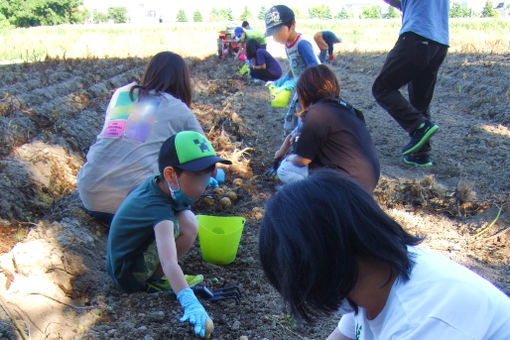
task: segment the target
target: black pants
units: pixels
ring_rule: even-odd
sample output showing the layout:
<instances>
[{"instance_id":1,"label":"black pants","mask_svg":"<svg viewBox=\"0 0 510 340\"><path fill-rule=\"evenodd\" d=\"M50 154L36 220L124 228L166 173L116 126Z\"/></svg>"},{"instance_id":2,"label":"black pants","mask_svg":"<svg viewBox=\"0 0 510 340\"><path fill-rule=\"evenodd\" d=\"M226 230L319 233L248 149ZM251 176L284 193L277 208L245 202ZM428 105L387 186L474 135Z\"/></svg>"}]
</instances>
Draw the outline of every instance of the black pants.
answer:
<instances>
[{"instance_id":1,"label":"black pants","mask_svg":"<svg viewBox=\"0 0 510 340\"><path fill-rule=\"evenodd\" d=\"M250 69L250 76L254 78L260 79L264 81L271 81L279 79L281 75L280 76L274 75L271 73L266 69Z\"/></svg>"},{"instance_id":2,"label":"black pants","mask_svg":"<svg viewBox=\"0 0 510 340\"><path fill-rule=\"evenodd\" d=\"M372 92L378 104L386 110L398 123L401 127L409 133L413 132L422 122L430 119L429 106L432 98L439 68L446 56L448 47L420 36L411 32L407 32L401 35L393 48L388 54L386 60L380 73L373 85ZM402 86L408 84L409 101L404 98L399 90Z\"/></svg>"}]
</instances>

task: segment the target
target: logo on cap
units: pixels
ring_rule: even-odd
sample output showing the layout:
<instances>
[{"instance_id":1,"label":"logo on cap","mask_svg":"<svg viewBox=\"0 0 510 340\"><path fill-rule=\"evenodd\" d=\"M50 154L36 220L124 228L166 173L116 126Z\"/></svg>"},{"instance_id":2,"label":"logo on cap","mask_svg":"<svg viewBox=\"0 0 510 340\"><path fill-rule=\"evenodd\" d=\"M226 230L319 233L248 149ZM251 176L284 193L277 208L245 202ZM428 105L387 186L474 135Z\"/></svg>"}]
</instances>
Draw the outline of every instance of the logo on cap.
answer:
<instances>
[{"instance_id":1,"label":"logo on cap","mask_svg":"<svg viewBox=\"0 0 510 340\"><path fill-rule=\"evenodd\" d=\"M194 139L193 142L201 147L200 148L200 149L202 153L206 152L210 152L208 145L205 139L201 139L203 140L201 141L198 139Z\"/></svg>"},{"instance_id":2,"label":"logo on cap","mask_svg":"<svg viewBox=\"0 0 510 340\"><path fill-rule=\"evenodd\" d=\"M278 10L276 7L274 7L266 14L265 19L266 26L268 26L268 28L281 24L282 24L279 11Z\"/></svg>"}]
</instances>

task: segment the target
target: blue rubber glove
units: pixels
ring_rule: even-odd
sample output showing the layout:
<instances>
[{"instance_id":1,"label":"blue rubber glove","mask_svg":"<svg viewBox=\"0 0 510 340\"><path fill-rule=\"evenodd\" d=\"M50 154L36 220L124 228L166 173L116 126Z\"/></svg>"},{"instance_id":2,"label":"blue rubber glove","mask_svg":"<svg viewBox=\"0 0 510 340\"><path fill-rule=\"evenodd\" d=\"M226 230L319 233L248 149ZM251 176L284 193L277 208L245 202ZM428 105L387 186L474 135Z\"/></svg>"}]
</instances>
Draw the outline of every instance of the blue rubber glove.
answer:
<instances>
[{"instance_id":1,"label":"blue rubber glove","mask_svg":"<svg viewBox=\"0 0 510 340\"><path fill-rule=\"evenodd\" d=\"M274 92L277 94L283 91L283 90L287 90L292 91L296 86L297 82L297 78L293 78L293 79L288 80L281 85L277 91Z\"/></svg>"},{"instance_id":2,"label":"blue rubber glove","mask_svg":"<svg viewBox=\"0 0 510 340\"><path fill-rule=\"evenodd\" d=\"M212 177L211 176L207 185L208 188L218 188L219 186L218 180L216 178Z\"/></svg>"},{"instance_id":3,"label":"blue rubber glove","mask_svg":"<svg viewBox=\"0 0 510 340\"><path fill-rule=\"evenodd\" d=\"M277 80L273 83L274 87L277 88L281 86L287 81L291 79L288 72L287 74L286 72L285 76L282 77Z\"/></svg>"},{"instance_id":4,"label":"blue rubber glove","mask_svg":"<svg viewBox=\"0 0 510 340\"><path fill-rule=\"evenodd\" d=\"M216 176L215 178L218 184L224 184L225 182L225 173L223 169L219 168L216 171Z\"/></svg>"},{"instance_id":5,"label":"blue rubber glove","mask_svg":"<svg viewBox=\"0 0 510 340\"><path fill-rule=\"evenodd\" d=\"M184 310L184 315L180 318L180 322L189 321L194 327L194 333L203 337L205 336L206 326L206 322L209 317L203 306L199 302L191 288L188 287L180 291L177 298Z\"/></svg>"}]
</instances>

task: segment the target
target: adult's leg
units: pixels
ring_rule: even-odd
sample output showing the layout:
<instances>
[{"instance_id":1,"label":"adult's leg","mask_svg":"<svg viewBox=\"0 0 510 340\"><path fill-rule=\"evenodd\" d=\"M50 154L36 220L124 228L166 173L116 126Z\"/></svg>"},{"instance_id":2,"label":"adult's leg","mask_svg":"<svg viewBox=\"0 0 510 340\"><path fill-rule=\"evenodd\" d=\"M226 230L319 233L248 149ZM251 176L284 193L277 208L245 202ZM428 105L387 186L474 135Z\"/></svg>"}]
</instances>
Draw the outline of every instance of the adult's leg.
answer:
<instances>
[{"instance_id":1,"label":"adult's leg","mask_svg":"<svg viewBox=\"0 0 510 340\"><path fill-rule=\"evenodd\" d=\"M428 119L430 119L429 106L432 99L439 69L446 56L448 47L434 42L430 41L430 59L427 67L408 84L408 88L410 103Z\"/></svg>"},{"instance_id":2,"label":"adult's leg","mask_svg":"<svg viewBox=\"0 0 510 340\"><path fill-rule=\"evenodd\" d=\"M410 133L420 126L426 119L421 112L411 105L409 101L403 97L399 90L404 85L409 83L426 69L428 63L426 46L420 45L419 40L422 38L412 33L404 33L399 38L395 46L388 54L386 60L380 73L373 85L372 92L378 104L386 110L399 124L403 129Z\"/></svg>"},{"instance_id":3,"label":"adult's leg","mask_svg":"<svg viewBox=\"0 0 510 340\"><path fill-rule=\"evenodd\" d=\"M429 106L432 99L437 78L438 71L446 56L448 47L429 40L430 48L430 59L426 69L408 84L408 88L410 103L418 110L419 110L426 119L430 120ZM421 148L414 152L417 159L426 162L431 148L430 142L428 140ZM432 164L430 160L428 160L430 164Z\"/></svg>"},{"instance_id":4,"label":"adult's leg","mask_svg":"<svg viewBox=\"0 0 510 340\"><path fill-rule=\"evenodd\" d=\"M176 215L179 226L179 231L174 228L174 232L178 232L179 234L175 241L176 242L177 254L179 259L188 252L191 247L196 239L198 234L198 222L196 217L192 211L188 210L185 210L180 212Z\"/></svg>"}]
</instances>

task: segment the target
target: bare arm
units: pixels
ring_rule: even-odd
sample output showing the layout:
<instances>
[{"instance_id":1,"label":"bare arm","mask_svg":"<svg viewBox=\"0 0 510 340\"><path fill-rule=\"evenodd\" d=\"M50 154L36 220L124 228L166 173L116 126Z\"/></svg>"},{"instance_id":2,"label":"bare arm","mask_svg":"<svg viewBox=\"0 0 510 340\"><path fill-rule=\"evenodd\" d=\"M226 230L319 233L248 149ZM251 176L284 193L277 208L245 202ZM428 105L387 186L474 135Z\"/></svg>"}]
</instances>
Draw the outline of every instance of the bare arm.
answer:
<instances>
[{"instance_id":1,"label":"bare arm","mask_svg":"<svg viewBox=\"0 0 510 340\"><path fill-rule=\"evenodd\" d=\"M285 156L285 155L292 144L291 142L292 136L292 134L289 134L285 139L284 141L278 150L275 152L274 159L280 158Z\"/></svg>"},{"instance_id":2,"label":"bare arm","mask_svg":"<svg viewBox=\"0 0 510 340\"><path fill-rule=\"evenodd\" d=\"M178 259L173 229L173 221L166 220L158 223L154 228L155 236L159 259L160 259L162 269L168 280L175 294L178 295L181 290L188 287L188 285L186 281L182 270L178 263Z\"/></svg>"},{"instance_id":3,"label":"bare arm","mask_svg":"<svg viewBox=\"0 0 510 340\"><path fill-rule=\"evenodd\" d=\"M266 69L266 64L261 64L263 65L255 66L254 67L254 68L261 69Z\"/></svg>"},{"instance_id":4,"label":"bare arm","mask_svg":"<svg viewBox=\"0 0 510 340\"><path fill-rule=\"evenodd\" d=\"M326 340L355 340L343 335L339 330L338 328L335 328L333 332L330 334Z\"/></svg>"},{"instance_id":5,"label":"bare arm","mask_svg":"<svg viewBox=\"0 0 510 340\"><path fill-rule=\"evenodd\" d=\"M401 0L382 0L393 7L398 8L396 9L401 10Z\"/></svg>"}]
</instances>

